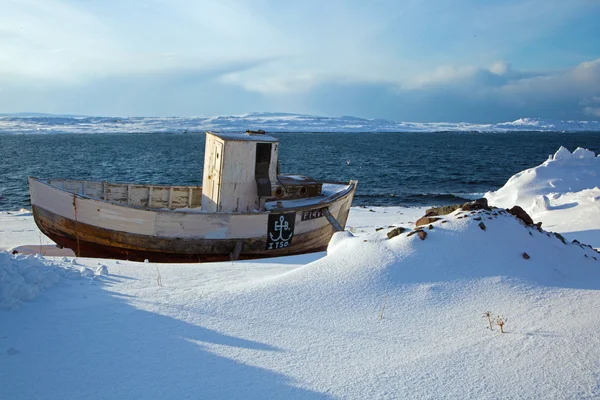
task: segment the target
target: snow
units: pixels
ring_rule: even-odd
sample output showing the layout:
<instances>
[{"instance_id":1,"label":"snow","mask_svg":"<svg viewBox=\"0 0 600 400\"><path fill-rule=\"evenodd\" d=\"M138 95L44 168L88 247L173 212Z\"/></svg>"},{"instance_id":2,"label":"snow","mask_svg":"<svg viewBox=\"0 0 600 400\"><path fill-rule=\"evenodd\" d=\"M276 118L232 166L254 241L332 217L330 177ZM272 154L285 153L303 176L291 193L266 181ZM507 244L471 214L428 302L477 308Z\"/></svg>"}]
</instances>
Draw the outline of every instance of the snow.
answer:
<instances>
[{"instance_id":1,"label":"snow","mask_svg":"<svg viewBox=\"0 0 600 400\"><path fill-rule=\"evenodd\" d=\"M54 261L48 260L39 254L35 255L24 255L18 254L14 256L8 252L4 251L0 251L0 309L11 309L13 310L21 308L25 302L34 300L42 291L51 287L58 283L61 277L76 278L94 276L87 273L88 268L83 267L79 270L80 274L74 269L67 265L62 265L58 264Z\"/></svg>"},{"instance_id":2,"label":"snow","mask_svg":"<svg viewBox=\"0 0 600 400\"><path fill-rule=\"evenodd\" d=\"M425 239L405 233L388 240L386 233L398 225L411 229L424 208L380 207L351 208L346 231L334 234L326 253L250 261L192 264L160 264L85 258L11 255L13 247L34 250L39 237L31 216L23 212L0 214L0 250L0 281L0 304L8 304L0 312L0 397L57 399L72 398L105 399L144 398L343 398L356 399L405 398L505 398L598 398L600 394L600 337L597 333L596 311L600 306L600 255L591 248L526 225L502 210L470 212L457 211L425 228ZM594 230L600 229L597 214L590 214L598 188L590 187L598 158L582 149L570 154L562 150L532 173L522 172L496 193L488 194L489 200L537 202L544 228L579 237L582 219ZM503 334L495 324L490 331L484 312L506 319Z\"/></svg>"},{"instance_id":3,"label":"snow","mask_svg":"<svg viewBox=\"0 0 600 400\"><path fill-rule=\"evenodd\" d=\"M510 178L504 186L498 190L485 195L491 205L507 208L517 204L530 214L534 220L543 222L543 227L563 233L570 240L576 239L600 249L600 157L586 149L578 148L572 153L562 146L542 164L519 173Z\"/></svg>"},{"instance_id":4,"label":"snow","mask_svg":"<svg viewBox=\"0 0 600 400\"><path fill-rule=\"evenodd\" d=\"M206 130L221 132L243 132L248 129L254 130L263 129L269 132L436 132L453 131L476 132L551 131L571 132L582 131L600 131L600 121L564 121L544 120L536 118L522 118L515 121L492 124L486 124L438 122L432 123L390 121L383 119L370 119L348 116L330 117L285 113L250 113L241 115L205 117L100 117L45 115L18 115L0 116L0 133L32 134L57 133L155 133L159 132L178 133L202 132Z\"/></svg>"}]
</instances>

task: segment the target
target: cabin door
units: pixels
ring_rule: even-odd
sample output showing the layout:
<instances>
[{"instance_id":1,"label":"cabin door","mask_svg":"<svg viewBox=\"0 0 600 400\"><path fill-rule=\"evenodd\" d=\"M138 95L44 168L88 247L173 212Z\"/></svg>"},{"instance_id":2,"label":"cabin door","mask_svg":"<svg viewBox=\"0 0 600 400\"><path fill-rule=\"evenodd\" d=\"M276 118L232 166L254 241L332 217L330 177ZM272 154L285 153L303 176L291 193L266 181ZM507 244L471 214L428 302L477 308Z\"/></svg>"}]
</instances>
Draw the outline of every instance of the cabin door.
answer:
<instances>
[{"instance_id":1,"label":"cabin door","mask_svg":"<svg viewBox=\"0 0 600 400\"><path fill-rule=\"evenodd\" d=\"M211 171L212 183L212 197L215 202L215 206L216 211L220 211L221 207L220 202L220 196L221 192L220 187L221 177L223 162L223 143L219 142L215 142L214 151L212 159Z\"/></svg>"},{"instance_id":2,"label":"cabin door","mask_svg":"<svg viewBox=\"0 0 600 400\"><path fill-rule=\"evenodd\" d=\"M255 177L257 185L258 196L263 197L271 196L271 183L269 179L269 171L271 159L272 143L256 143L256 150Z\"/></svg>"}]
</instances>

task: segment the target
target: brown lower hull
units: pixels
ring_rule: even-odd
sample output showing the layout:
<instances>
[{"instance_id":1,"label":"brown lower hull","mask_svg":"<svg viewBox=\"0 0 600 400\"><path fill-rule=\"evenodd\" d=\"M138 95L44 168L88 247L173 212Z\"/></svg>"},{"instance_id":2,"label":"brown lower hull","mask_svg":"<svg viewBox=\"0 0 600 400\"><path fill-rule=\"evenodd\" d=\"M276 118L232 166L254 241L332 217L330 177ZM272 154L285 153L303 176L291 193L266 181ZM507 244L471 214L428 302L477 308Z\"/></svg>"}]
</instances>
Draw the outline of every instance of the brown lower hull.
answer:
<instances>
[{"instance_id":1,"label":"brown lower hull","mask_svg":"<svg viewBox=\"0 0 600 400\"><path fill-rule=\"evenodd\" d=\"M209 262L230 260L236 246L241 242L241 252L238 259L251 259L286 256L322 251L326 250L329 241L335 230L330 224L312 232L295 235L293 246L274 250L266 250L266 238L238 239L193 239L165 238L114 231L86 224L57 215L38 206L32 206L35 221L41 231L60 246L72 249L78 257L111 258L135 261L145 261L173 263L180 262ZM341 223L345 225L346 215Z\"/></svg>"}]
</instances>

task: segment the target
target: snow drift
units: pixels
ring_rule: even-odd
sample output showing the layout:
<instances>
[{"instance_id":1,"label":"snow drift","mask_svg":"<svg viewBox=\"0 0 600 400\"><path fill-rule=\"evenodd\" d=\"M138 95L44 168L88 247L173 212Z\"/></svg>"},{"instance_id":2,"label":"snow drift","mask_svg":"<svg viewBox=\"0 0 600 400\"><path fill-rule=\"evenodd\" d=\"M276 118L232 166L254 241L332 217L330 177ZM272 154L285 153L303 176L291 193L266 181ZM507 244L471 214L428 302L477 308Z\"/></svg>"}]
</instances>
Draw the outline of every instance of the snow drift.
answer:
<instances>
[{"instance_id":1,"label":"snow drift","mask_svg":"<svg viewBox=\"0 0 600 400\"><path fill-rule=\"evenodd\" d=\"M63 278L73 279L88 276L87 270L91 271L91 276L106 275L108 271L105 266L100 266L95 273L84 267L75 270L77 263L72 260L65 266L59 264L40 255L12 255L5 251L0 251L0 309L8 309L15 310L21 308L25 302L31 301L38 297L41 292L55 285Z\"/></svg>"},{"instance_id":2,"label":"snow drift","mask_svg":"<svg viewBox=\"0 0 600 400\"><path fill-rule=\"evenodd\" d=\"M572 153L562 146L555 154L550 156L543 164L518 173L511 177L503 187L494 192L488 192L485 196L492 205L499 207L508 208L518 204L536 220L540 220L549 228L563 232L571 239L579 239L600 248L600 231L598 231L598 217L600 210L600 156L596 156L593 152L579 147Z\"/></svg>"}]
</instances>

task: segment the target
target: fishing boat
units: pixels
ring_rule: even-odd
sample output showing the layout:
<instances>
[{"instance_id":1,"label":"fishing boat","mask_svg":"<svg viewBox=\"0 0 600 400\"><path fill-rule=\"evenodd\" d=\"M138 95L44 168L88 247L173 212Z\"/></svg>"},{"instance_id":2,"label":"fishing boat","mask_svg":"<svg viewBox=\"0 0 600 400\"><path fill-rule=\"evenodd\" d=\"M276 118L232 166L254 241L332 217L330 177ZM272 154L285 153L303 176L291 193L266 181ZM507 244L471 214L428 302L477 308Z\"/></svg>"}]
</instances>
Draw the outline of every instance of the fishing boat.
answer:
<instances>
[{"instance_id":1,"label":"fishing boat","mask_svg":"<svg viewBox=\"0 0 600 400\"><path fill-rule=\"evenodd\" d=\"M38 228L59 246L72 249L77 256L160 262L201 262L260 258L292 255L326 250L330 238L337 231L344 230L357 182L330 182L318 181L306 176L280 174L278 160L279 140L261 131L248 131L244 133L220 133L206 132L206 140L202 186L162 186L146 184L130 184L61 179L43 179L28 177L33 215Z\"/></svg>"}]
</instances>

